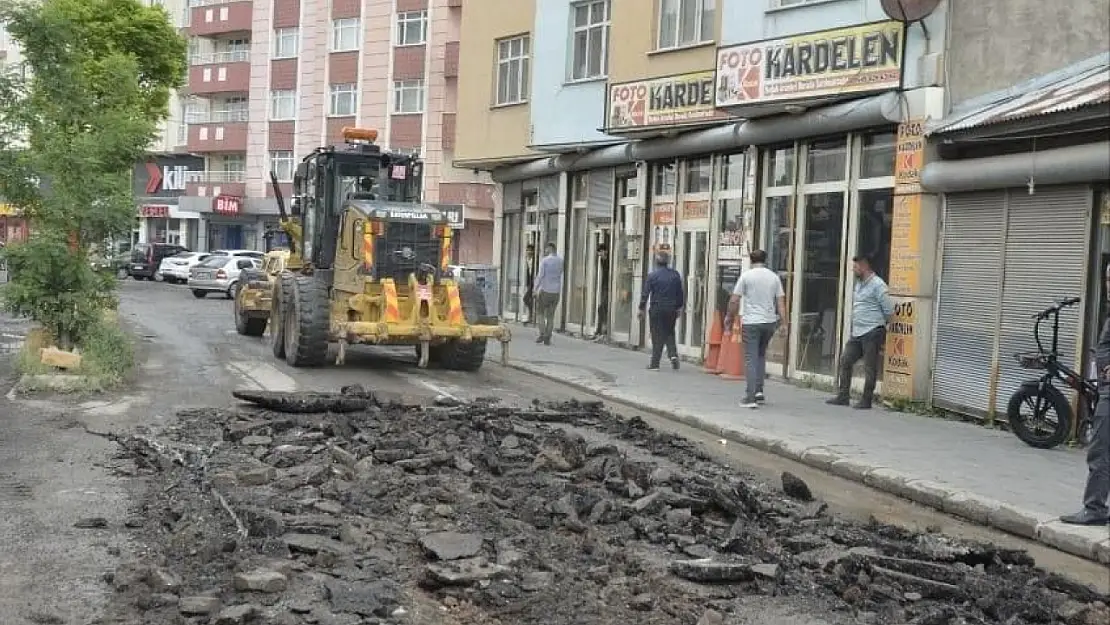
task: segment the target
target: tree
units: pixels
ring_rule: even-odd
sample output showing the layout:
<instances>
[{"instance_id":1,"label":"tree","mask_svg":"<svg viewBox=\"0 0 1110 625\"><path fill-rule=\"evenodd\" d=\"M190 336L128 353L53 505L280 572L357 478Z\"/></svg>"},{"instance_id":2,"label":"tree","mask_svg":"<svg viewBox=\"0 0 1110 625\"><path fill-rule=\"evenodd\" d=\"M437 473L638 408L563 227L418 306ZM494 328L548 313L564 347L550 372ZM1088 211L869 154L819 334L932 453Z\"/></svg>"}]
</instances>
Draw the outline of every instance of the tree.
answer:
<instances>
[{"instance_id":1,"label":"tree","mask_svg":"<svg viewBox=\"0 0 1110 625\"><path fill-rule=\"evenodd\" d=\"M26 71L9 71L0 77L0 195L30 218L34 232L28 242L7 249L12 284L5 290L5 305L14 312L28 315L45 326L62 344L77 343L105 305L110 305L113 281L93 275L87 259L88 245L130 230L136 212L130 177L132 165L142 158L166 116L170 93L183 84L186 68L186 44L161 6L145 6L137 0L5 0L0 7L0 22L23 50Z\"/></svg>"}]
</instances>

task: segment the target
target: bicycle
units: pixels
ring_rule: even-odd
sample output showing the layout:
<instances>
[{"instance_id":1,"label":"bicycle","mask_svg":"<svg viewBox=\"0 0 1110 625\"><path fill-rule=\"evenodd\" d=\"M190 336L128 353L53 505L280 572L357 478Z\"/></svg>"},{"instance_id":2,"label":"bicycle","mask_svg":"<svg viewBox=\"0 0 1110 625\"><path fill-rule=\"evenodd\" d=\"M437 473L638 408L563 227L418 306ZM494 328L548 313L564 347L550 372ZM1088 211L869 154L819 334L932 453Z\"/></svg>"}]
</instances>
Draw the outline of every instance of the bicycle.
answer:
<instances>
[{"instance_id":1,"label":"bicycle","mask_svg":"<svg viewBox=\"0 0 1110 625\"><path fill-rule=\"evenodd\" d=\"M1034 315L1034 337L1038 348L1036 352L1022 352L1014 355L1023 369L1044 371L1038 379L1025 381L1009 400L1007 415L1010 426L1016 436L1030 446L1041 449L1051 449L1066 441L1077 418L1068 399L1054 383L1059 382L1079 393L1079 419L1075 438L1082 447L1090 443L1093 416L1098 399L1097 377L1088 378L1059 361L1058 349L1060 312L1081 302L1079 298L1067 298ZM1041 323L1052 317L1051 349L1045 349L1040 333ZM1027 419L1022 413L1022 407L1032 408L1032 415ZM1051 409L1056 415L1054 423L1047 417Z\"/></svg>"}]
</instances>

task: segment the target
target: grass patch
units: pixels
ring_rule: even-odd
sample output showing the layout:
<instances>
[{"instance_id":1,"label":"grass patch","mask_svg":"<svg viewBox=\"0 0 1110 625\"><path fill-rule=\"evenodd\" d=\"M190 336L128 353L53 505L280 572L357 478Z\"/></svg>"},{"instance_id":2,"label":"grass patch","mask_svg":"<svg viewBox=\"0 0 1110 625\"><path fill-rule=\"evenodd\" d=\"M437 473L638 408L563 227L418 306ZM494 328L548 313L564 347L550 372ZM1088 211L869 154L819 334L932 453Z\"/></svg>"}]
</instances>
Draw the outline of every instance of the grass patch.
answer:
<instances>
[{"instance_id":1,"label":"grass patch","mask_svg":"<svg viewBox=\"0 0 1110 625\"><path fill-rule=\"evenodd\" d=\"M24 377L19 389L26 392L50 391L59 392L99 392L112 389L123 384L135 367L135 348L130 336L119 323L116 315L111 311L90 329L79 348L82 359L80 367L71 371L62 372L57 376L52 376L58 372L42 363L39 356L40 349L50 342L41 330L32 333L16 357L16 369ZM68 376L62 385L47 381L41 376L61 377Z\"/></svg>"}]
</instances>

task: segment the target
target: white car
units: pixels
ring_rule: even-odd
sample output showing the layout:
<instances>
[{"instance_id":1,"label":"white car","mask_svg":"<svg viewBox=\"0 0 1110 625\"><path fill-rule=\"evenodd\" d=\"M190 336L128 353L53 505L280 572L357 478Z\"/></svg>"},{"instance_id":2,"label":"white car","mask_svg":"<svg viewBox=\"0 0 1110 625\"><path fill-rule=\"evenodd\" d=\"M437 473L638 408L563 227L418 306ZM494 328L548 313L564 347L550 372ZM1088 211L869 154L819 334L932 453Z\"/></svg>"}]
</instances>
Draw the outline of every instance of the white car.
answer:
<instances>
[{"instance_id":1,"label":"white car","mask_svg":"<svg viewBox=\"0 0 1110 625\"><path fill-rule=\"evenodd\" d=\"M230 299L234 299L238 292L240 275L243 270L261 268L263 261L258 258L243 256L227 256L214 254L191 269L188 281L188 286L196 298L204 298L210 293L221 293Z\"/></svg>"},{"instance_id":2,"label":"white car","mask_svg":"<svg viewBox=\"0 0 1110 625\"><path fill-rule=\"evenodd\" d=\"M233 249L227 250L223 249L219 249L208 252L209 255L235 256L251 258L263 259L265 255L263 252L241 249Z\"/></svg>"},{"instance_id":3,"label":"white car","mask_svg":"<svg viewBox=\"0 0 1110 625\"><path fill-rule=\"evenodd\" d=\"M157 275L164 281L170 283L184 283L188 281L190 269L210 257L211 253L197 252L182 252L165 258L161 261L157 270Z\"/></svg>"}]
</instances>

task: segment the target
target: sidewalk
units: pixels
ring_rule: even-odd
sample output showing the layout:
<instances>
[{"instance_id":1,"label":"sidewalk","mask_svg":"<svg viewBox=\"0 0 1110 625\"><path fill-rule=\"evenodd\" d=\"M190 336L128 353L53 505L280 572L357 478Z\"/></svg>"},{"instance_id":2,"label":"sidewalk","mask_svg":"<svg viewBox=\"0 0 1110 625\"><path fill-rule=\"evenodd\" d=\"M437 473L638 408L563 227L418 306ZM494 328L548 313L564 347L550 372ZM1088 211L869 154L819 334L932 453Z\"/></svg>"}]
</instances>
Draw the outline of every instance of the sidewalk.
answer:
<instances>
[{"instance_id":1,"label":"sidewalk","mask_svg":"<svg viewBox=\"0 0 1110 625\"><path fill-rule=\"evenodd\" d=\"M738 408L744 383L724 381L684 362L682 370L646 371L647 354L556 334L551 346L537 345L535 328L514 324L509 356L510 366L569 384L649 412L660 413L728 439L796 460L964 518L1041 542L1082 557L1110 564L1110 527L1069 527L1054 520L1061 514L1078 510L1086 471L1083 451L1071 449L1039 450L1026 446L1011 434L974 425L882 410L861 411L824 405L827 395L769 379L765 386L769 403L757 410ZM489 351L491 359L498 357L496 348Z\"/></svg>"}]
</instances>

